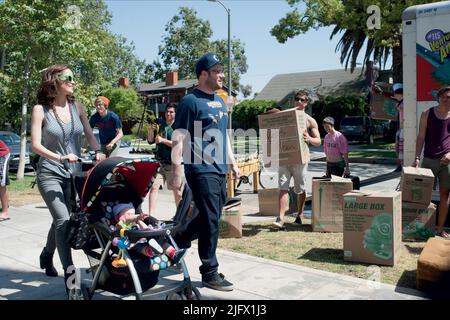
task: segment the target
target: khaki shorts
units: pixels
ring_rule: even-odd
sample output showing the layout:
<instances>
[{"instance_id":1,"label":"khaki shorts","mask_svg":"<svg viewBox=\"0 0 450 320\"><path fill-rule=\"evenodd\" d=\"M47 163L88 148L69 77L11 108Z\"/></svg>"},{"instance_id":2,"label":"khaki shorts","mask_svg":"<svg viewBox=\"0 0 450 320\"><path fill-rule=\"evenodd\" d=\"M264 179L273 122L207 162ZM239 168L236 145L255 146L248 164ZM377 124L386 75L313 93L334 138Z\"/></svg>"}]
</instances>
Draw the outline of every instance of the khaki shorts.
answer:
<instances>
[{"instance_id":1,"label":"khaki shorts","mask_svg":"<svg viewBox=\"0 0 450 320\"><path fill-rule=\"evenodd\" d=\"M445 166L440 164L440 159L438 159L424 158L421 167L423 168L427 168L431 169L435 177L434 184L434 188L437 184L437 180L439 180L439 187L445 189L450 190L450 165Z\"/></svg>"},{"instance_id":2,"label":"khaki shorts","mask_svg":"<svg viewBox=\"0 0 450 320\"><path fill-rule=\"evenodd\" d=\"M173 176L172 169L172 165L170 164L165 163L161 163L159 170L157 174L153 183L153 186L158 188L163 185L166 184L168 190L172 190L174 189L170 186L170 182L172 181ZM183 181L180 189L182 190L183 189L184 181Z\"/></svg>"},{"instance_id":3,"label":"khaki shorts","mask_svg":"<svg viewBox=\"0 0 450 320\"><path fill-rule=\"evenodd\" d=\"M294 180L294 192L298 194L305 192L305 185L307 169L307 164L300 164L292 165L280 166L278 171L279 177L279 190L288 190L290 183L292 177Z\"/></svg>"}]
</instances>

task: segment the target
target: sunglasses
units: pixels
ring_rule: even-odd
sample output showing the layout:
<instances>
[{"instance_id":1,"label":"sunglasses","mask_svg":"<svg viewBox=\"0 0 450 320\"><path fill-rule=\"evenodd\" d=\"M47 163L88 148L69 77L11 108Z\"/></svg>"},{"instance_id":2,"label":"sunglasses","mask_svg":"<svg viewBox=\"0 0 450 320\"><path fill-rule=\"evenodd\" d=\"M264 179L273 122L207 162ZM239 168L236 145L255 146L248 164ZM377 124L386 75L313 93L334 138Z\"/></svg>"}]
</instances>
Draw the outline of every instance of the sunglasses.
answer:
<instances>
[{"instance_id":1,"label":"sunglasses","mask_svg":"<svg viewBox=\"0 0 450 320\"><path fill-rule=\"evenodd\" d=\"M295 101L299 102L297 101L299 101L303 103L307 102L310 100L307 98L303 98L295 97Z\"/></svg>"},{"instance_id":2,"label":"sunglasses","mask_svg":"<svg viewBox=\"0 0 450 320\"><path fill-rule=\"evenodd\" d=\"M56 78L63 81L70 82L75 82L75 78L74 75L67 75L61 74L63 75L56 75Z\"/></svg>"}]
</instances>

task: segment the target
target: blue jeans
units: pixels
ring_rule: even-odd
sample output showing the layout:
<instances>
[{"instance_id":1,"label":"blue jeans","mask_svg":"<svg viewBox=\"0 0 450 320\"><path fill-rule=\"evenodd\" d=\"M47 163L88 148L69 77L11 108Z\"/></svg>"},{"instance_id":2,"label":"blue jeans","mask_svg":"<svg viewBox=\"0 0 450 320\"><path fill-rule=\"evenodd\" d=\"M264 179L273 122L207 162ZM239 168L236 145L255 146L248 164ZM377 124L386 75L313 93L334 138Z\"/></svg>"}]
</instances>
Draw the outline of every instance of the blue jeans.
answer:
<instances>
[{"instance_id":1,"label":"blue jeans","mask_svg":"<svg viewBox=\"0 0 450 320\"><path fill-rule=\"evenodd\" d=\"M195 204L199 211L198 216L191 221L186 231L176 237L175 240L180 247L189 247L191 241L198 237L198 251L202 264L199 269L203 279L208 279L217 273L218 267L218 263L216 255L216 251L219 233L219 221L226 198L226 179L224 175L213 173L203 173L199 174L190 174L186 175L187 182L192 192Z\"/></svg>"}]
</instances>

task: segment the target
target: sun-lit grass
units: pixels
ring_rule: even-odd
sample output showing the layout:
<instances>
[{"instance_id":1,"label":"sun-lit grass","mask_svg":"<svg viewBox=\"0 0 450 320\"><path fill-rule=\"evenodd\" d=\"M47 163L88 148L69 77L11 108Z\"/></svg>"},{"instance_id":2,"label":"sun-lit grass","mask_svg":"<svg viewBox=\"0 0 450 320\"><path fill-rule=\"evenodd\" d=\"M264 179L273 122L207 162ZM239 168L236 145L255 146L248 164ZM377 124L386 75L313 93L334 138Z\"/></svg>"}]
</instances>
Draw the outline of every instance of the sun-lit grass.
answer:
<instances>
[{"instance_id":1,"label":"sun-lit grass","mask_svg":"<svg viewBox=\"0 0 450 320\"><path fill-rule=\"evenodd\" d=\"M310 220L304 220L304 225L300 226L294 225L292 217L287 217L286 231L274 231L271 227L271 222L260 222L243 225L243 238L219 238L219 247L223 249L243 253L260 257L304 266L366 279L370 277L368 264L343 261L343 233L327 233L311 232ZM395 267L379 266L382 282L403 287L415 288L416 282L416 270L418 257L426 242L403 242L399 262Z\"/></svg>"}]
</instances>

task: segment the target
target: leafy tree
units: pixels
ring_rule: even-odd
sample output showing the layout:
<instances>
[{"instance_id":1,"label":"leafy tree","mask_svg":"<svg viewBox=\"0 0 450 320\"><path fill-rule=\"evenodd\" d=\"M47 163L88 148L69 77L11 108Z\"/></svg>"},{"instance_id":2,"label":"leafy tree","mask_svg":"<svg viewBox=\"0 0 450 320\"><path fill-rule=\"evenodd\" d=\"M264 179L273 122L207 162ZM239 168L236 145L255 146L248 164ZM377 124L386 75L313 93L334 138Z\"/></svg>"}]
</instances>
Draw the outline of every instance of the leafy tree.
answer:
<instances>
[{"instance_id":1,"label":"leafy tree","mask_svg":"<svg viewBox=\"0 0 450 320\"><path fill-rule=\"evenodd\" d=\"M144 107L137 92L133 89L129 88L109 88L103 91L101 95L107 96L110 100L109 109L113 111L118 114L123 123L124 127L125 134L129 133L128 130L132 125L134 123L139 120L140 115L141 116Z\"/></svg>"},{"instance_id":2,"label":"leafy tree","mask_svg":"<svg viewBox=\"0 0 450 320\"><path fill-rule=\"evenodd\" d=\"M227 40L210 40L213 34L209 21L198 18L197 13L194 9L186 7L181 7L178 14L173 17L167 24L165 28L166 34L163 39L163 43L159 47L159 55L161 63L154 62L153 66L147 69L152 71L153 76L155 80L163 80L167 70L174 69L178 69L179 79L195 79L195 64L199 57L208 52L215 52L222 60L226 61L228 53ZM248 67L245 52L244 46L238 38L231 41L232 61L232 84L236 91L240 91L240 75L246 72ZM226 63L224 63L225 79L228 79Z\"/></svg>"},{"instance_id":3,"label":"leafy tree","mask_svg":"<svg viewBox=\"0 0 450 320\"><path fill-rule=\"evenodd\" d=\"M346 1L336 0L286 0L294 9L281 19L277 25L272 28L271 33L280 43L284 43L290 38L303 34L310 30L326 26L336 26L330 36L331 39L338 34L342 34L335 51L341 51L340 61L345 64L346 69L350 66L352 73L356 66L358 55L365 46L363 67L373 55L374 62L380 65L386 63L392 53L393 57L394 81L402 81L401 18L402 13L407 7L422 3L422 0L406 0L402 1L380 0L350 0ZM373 18L372 13L367 13L367 8L372 5L376 5L381 9L380 28L369 28L367 22ZM305 8L302 13L298 10L300 6ZM430 2L436 2L440 0L431 0Z\"/></svg>"},{"instance_id":4,"label":"leafy tree","mask_svg":"<svg viewBox=\"0 0 450 320\"><path fill-rule=\"evenodd\" d=\"M236 105L234 109L232 114L234 123L233 126L234 127L245 129L253 128L257 130L259 128L258 121L258 115L265 112L268 108L275 107L278 101L270 100L244 100Z\"/></svg>"},{"instance_id":5,"label":"leafy tree","mask_svg":"<svg viewBox=\"0 0 450 320\"><path fill-rule=\"evenodd\" d=\"M325 117L331 115L335 119L336 129L339 129L339 125L341 120L344 116L358 116L365 115L369 114L369 106L366 102L365 98L359 95L349 95L347 96L338 96L340 97L328 96L322 97L316 101L312 105L312 115L315 120L320 124ZM321 126L319 126L319 129L323 135L325 132Z\"/></svg>"},{"instance_id":6,"label":"leafy tree","mask_svg":"<svg viewBox=\"0 0 450 320\"><path fill-rule=\"evenodd\" d=\"M56 0L52 1L36 0L6 0L0 4L0 49L1 56L0 81L0 102L2 113L8 116L13 124L20 122L21 146L21 155L17 178L23 178L26 141L27 118L35 99L34 94L40 79L40 70L50 65L62 63L70 65L77 77L77 87L76 96L84 104L90 103L92 97L98 94L101 89L100 85L101 81L117 82L119 76L123 76L125 68L132 80L137 79L144 65L132 54L133 46L127 45L123 38L113 35L106 29L112 18L104 1L92 0Z\"/></svg>"}]
</instances>

